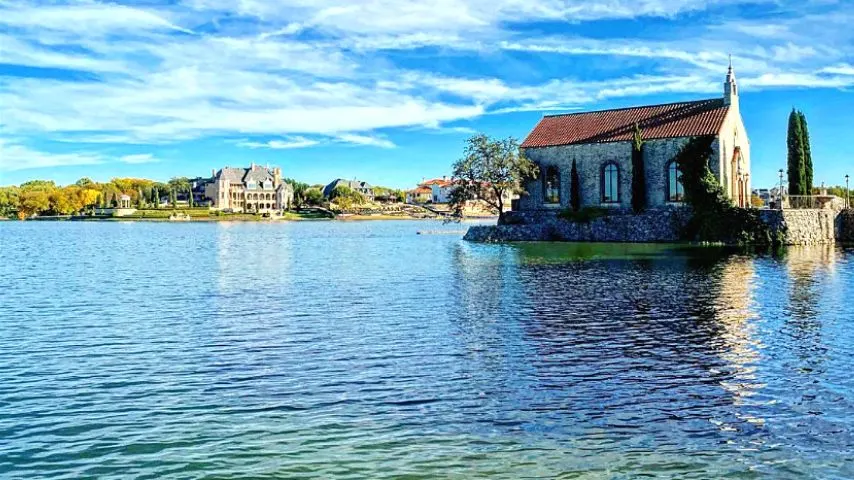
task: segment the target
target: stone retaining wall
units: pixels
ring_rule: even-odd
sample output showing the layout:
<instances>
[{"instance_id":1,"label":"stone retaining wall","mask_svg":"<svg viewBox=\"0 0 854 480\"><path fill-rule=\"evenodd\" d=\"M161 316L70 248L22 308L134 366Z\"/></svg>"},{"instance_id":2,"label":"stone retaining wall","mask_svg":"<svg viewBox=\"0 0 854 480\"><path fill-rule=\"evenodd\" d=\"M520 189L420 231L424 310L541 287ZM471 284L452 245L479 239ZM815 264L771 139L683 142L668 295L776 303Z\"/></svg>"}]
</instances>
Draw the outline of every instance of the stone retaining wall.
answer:
<instances>
[{"instance_id":1,"label":"stone retaining wall","mask_svg":"<svg viewBox=\"0 0 854 480\"><path fill-rule=\"evenodd\" d=\"M559 219L555 210L534 210L509 213L505 218L505 225L471 227L464 238L469 241L486 242L543 241L595 242L648 243L682 241L681 233L690 218L690 210L682 208L650 210L640 215L635 215L630 212L617 211L588 222L575 222ZM854 209L840 212L829 210L760 210L760 217L786 245L809 245L832 244L837 241L854 242Z\"/></svg>"},{"instance_id":2,"label":"stone retaining wall","mask_svg":"<svg viewBox=\"0 0 854 480\"><path fill-rule=\"evenodd\" d=\"M686 209L662 209L648 211L640 215L623 212L615 212L603 217L586 222L574 222L557 218L557 211L536 211L514 212L506 217L506 221L513 224L507 225L471 227L465 236L466 240L482 242L523 241L611 242L633 243L676 242L680 240L680 233L690 218L690 212Z\"/></svg>"},{"instance_id":3,"label":"stone retaining wall","mask_svg":"<svg viewBox=\"0 0 854 480\"><path fill-rule=\"evenodd\" d=\"M854 243L854 209L849 209L840 213L837 219L837 240L848 243Z\"/></svg>"},{"instance_id":4,"label":"stone retaining wall","mask_svg":"<svg viewBox=\"0 0 854 480\"><path fill-rule=\"evenodd\" d=\"M839 234L837 224L838 211L828 210L762 210L759 217L767 224L775 234L780 233L785 245L809 245L834 244Z\"/></svg>"}]
</instances>

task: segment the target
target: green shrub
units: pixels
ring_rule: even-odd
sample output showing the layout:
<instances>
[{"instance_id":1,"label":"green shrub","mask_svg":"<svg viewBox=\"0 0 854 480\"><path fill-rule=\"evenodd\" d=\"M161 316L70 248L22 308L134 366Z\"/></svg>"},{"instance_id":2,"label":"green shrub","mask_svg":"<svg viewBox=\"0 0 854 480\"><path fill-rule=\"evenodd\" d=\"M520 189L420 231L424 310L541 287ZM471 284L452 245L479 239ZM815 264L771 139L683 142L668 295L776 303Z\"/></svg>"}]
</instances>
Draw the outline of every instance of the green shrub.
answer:
<instances>
[{"instance_id":1,"label":"green shrub","mask_svg":"<svg viewBox=\"0 0 854 480\"><path fill-rule=\"evenodd\" d=\"M735 207L725 194L722 187L708 165L713 152L711 147L713 138L709 137L699 137L691 140L682 148L675 158L680 172L686 200L693 210L693 215L683 234L686 239L707 242L721 242L729 244L770 246L780 243L779 235L774 235L769 227L761 219L757 210Z\"/></svg>"}]
</instances>

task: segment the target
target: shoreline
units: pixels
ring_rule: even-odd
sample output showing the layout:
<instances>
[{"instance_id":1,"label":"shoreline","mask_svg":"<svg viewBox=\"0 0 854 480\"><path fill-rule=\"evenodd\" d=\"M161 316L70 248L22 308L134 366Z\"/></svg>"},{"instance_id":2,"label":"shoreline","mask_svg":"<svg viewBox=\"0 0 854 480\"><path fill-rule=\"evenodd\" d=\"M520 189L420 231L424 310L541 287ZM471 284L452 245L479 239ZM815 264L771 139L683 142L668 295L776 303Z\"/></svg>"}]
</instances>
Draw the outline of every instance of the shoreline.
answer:
<instances>
[{"instance_id":1,"label":"shoreline","mask_svg":"<svg viewBox=\"0 0 854 480\"><path fill-rule=\"evenodd\" d=\"M224 222L250 222L267 223L290 222L324 222L328 221L351 222L376 221L444 221L445 219L439 216L429 217L396 216L390 215L354 215L345 217L323 218L298 217L286 218L254 218L245 216L237 217L222 216L198 217L192 217L188 219L171 220L167 217L128 217L80 218L60 217L54 218L42 217L30 218L22 220L4 218L0 220L12 222L20 221L25 222L139 222L199 223ZM461 220L493 220L499 218L496 216L480 216L476 217L466 217Z\"/></svg>"}]
</instances>

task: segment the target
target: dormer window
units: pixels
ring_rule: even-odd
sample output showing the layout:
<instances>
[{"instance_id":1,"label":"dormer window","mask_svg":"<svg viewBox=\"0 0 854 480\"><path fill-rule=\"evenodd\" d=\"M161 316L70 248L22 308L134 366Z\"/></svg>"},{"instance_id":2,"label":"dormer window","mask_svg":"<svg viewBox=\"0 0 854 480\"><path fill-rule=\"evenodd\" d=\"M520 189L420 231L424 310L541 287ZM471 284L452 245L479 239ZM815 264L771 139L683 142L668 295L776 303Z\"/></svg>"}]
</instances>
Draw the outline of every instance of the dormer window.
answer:
<instances>
[{"instance_id":1,"label":"dormer window","mask_svg":"<svg viewBox=\"0 0 854 480\"><path fill-rule=\"evenodd\" d=\"M247 184L247 188L250 189L255 189L256 187L256 183L254 182L248 182Z\"/></svg>"}]
</instances>

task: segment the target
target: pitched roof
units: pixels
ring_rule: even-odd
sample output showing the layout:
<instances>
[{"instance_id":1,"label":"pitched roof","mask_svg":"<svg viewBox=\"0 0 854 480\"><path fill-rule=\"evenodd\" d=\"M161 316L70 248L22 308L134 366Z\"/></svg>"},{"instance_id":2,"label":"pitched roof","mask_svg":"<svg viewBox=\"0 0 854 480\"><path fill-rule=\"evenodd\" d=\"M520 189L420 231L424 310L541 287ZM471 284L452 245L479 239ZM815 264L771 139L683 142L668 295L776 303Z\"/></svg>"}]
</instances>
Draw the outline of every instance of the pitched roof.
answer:
<instances>
[{"instance_id":1,"label":"pitched roof","mask_svg":"<svg viewBox=\"0 0 854 480\"><path fill-rule=\"evenodd\" d=\"M267 180L274 181L273 173L268 169L259 165L255 165L249 168L224 167L216 173L215 178L216 180L223 178L234 184L243 184L252 181L259 183Z\"/></svg>"},{"instance_id":2,"label":"pitched roof","mask_svg":"<svg viewBox=\"0 0 854 480\"><path fill-rule=\"evenodd\" d=\"M372 186L368 183L363 181L355 180L348 180L339 178L333 181L327 185L323 190L323 194L328 197L334 189L338 186L345 186L357 191L364 189L372 189Z\"/></svg>"},{"instance_id":3,"label":"pitched roof","mask_svg":"<svg viewBox=\"0 0 854 480\"><path fill-rule=\"evenodd\" d=\"M243 180L243 181L247 183L251 181L258 183L268 180L272 181L273 179L272 173L267 169L261 166L253 165L253 167L248 170Z\"/></svg>"},{"instance_id":4,"label":"pitched roof","mask_svg":"<svg viewBox=\"0 0 854 480\"><path fill-rule=\"evenodd\" d=\"M443 187L450 185L452 182L445 178L437 178L429 180L420 183L419 186L427 187L429 186L436 185Z\"/></svg>"},{"instance_id":5,"label":"pitched roof","mask_svg":"<svg viewBox=\"0 0 854 480\"><path fill-rule=\"evenodd\" d=\"M644 139L654 139L714 135L719 132L729 108L721 98L665 104L546 116L541 120L520 146L526 148L578 144L623 141L631 141L635 123L639 124Z\"/></svg>"},{"instance_id":6,"label":"pitched roof","mask_svg":"<svg viewBox=\"0 0 854 480\"><path fill-rule=\"evenodd\" d=\"M244 168L224 167L217 173L216 178L224 178L231 183L242 183L247 170Z\"/></svg>"}]
</instances>

